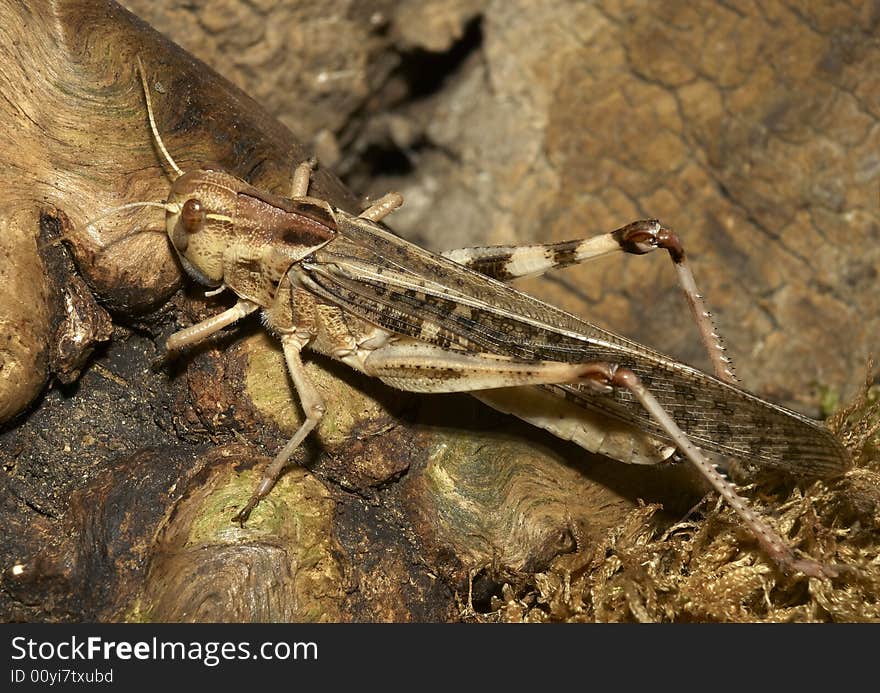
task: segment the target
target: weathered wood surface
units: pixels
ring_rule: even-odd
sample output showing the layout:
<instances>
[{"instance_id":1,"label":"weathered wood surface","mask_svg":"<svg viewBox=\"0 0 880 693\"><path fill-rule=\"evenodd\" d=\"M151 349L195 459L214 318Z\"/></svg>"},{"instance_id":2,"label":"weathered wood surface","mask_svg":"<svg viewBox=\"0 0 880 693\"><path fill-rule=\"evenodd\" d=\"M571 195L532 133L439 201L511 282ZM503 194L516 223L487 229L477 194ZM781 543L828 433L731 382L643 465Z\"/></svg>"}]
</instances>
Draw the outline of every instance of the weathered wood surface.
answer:
<instances>
[{"instance_id":1,"label":"weathered wood surface","mask_svg":"<svg viewBox=\"0 0 880 693\"><path fill-rule=\"evenodd\" d=\"M751 544L717 513L652 544L651 509L630 513L639 498L665 504L675 519L700 497L686 470L635 469L594 457L487 411L467 397L405 397L316 358L308 365L334 413L297 457L308 469L294 469L242 531L228 520L252 489L251 467L283 441L300 417L277 349L255 320L164 370L150 367L166 335L227 305L186 288L161 232L137 234L101 249L134 226L162 229L154 210L109 217L85 233L85 221L124 201L163 199L169 186L150 141L133 56L142 55L152 80L160 131L183 168L207 159L277 193L286 191L292 166L308 152L274 116L335 163L361 193L401 189L409 203L390 220L395 229L434 249L476 244L558 240L606 230L639 216L657 216L682 233L745 384L777 401L818 414L817 383L850 396L864 378L864 362L878 329L878 132L876 10L869 4L849 10L778 10L680 3L529 3L322 3L229 3L195 12L189 3L128 3L131 8L256 97L257 103L112 3L0 2L0 115L3 368L0 372L0 418L12 418L0 435L3 466L1 568L24 564L24 575L5 574L0 614L21 620L430 620L460 618L471 572L476 606L504 618L858 618L861 595L852 581L801 590L753 557L731 578L729 566ZM610 260L525 286L529 291L699 365L702 358L664 257ZM809 487L820 519L795 525L803 549L829 549L831 523L855 523L861 531L839 554L861 564L876 554L877 476L870 465L829 489ZM319 172L314 191L349 210L359 204L331 174ZM797 501L782 516L789 530L810 503ZM779 610L762 607L764 589L777 582Z\"/></svg>"}]
</instances>

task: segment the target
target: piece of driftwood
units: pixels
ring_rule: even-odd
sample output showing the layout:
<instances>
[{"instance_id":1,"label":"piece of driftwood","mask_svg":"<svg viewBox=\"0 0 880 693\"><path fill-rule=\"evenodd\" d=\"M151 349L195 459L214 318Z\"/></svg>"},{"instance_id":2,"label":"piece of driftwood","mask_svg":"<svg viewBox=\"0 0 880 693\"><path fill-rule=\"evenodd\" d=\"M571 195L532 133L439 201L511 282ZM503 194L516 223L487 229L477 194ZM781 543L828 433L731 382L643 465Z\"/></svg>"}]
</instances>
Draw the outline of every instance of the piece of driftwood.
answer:
<instances>
[{"instance_id":1,"label":"piece of driftwood","mask_svg":"<svg viewBox=\"0 0 880 693\"><path fill-rule=\"evenodd\" d=\"M140 53L150 74L160 131L183 168L208 159L274 192L285 193L293 166L308 153L256 103L112 3L0 3L0 24L11 38L0 43L4 180L0 272L11 297L0 312L6 347L0 379L0 417L10 419L0 437L3 466L2 615L20 620L442 620L463 617L521 619L817 619L871 617L857 608L878 578L872 572L804 590L801 582L776 575L758 555L736 570L730 568L748 542L725 513L709 507L667 536L654 531L685 512L700 497L686 469L638 469L593 457L484 409L467 397L418 398L402 395L317 358L308 365L333 413L297 458L307 469L293 469L243 530L228 521L253 488L253 468L295 428L300 416L277 348L253 320L164 369L151 367L167 334L226 306L219 299L204 299L182 279L161 232L125 236L134 227L162 231L154 210L107 217L88 235L83 224L109 207L135 200L162 200L169 186L150 141L133 57ZM399 218L435 248L513 239L498 234L472 238L471 232L548 222L554 238L601 230L610 211L636 216L625 195L640 194L663 214L686 200L699 168L675 157L674 137L644 141L654 115L672 118L669 97L651 83L679 74L671 68L628 92L611 89L621 73L583 70L575 45L596 40L597 18L575 22L542 14L546 21L577 28L552 63L567 76L542 127L548 161L567 177L554 202L541 197L556 174L542 163L529 179L530 125L546 93L529 82L532 68L486 77L477 61L469 61L449 88L450 104L475 103L475 109L436 119L444 106L438 94L393 120L423 131L442 148L422 153L428 166L447 150L460 159L460 169L439 163L445 181L433 215L419 201ZM856 565L876 554L877 474L868 466L833 487L772 487L785 524L804 550L838 552ZM498 55L510 49L514 65L539 65L543 41L518 41L517 9L486 9L488 64L503 72ZM645 314L664 314L678 296L622 311L624 287L593 302L600 315L617 311L638 334ZM629 106L634 127L628 160L584 124L618 119ZM323 169L315 176L314 192L347 209L357 209L357 200ZM502 94L501 126L490 136L467 119L486 110L489 93ZM479 187L468 203L456 180L480 180L478 160L500 181L490 201ZM629 36L626 55L653 65L656 56L639 56L655 43ZM793 399L803 396L771 368L769 390ZM564 228L547 208L572 208L583 228ZM410 44L447 47L461 31L440 42L395 28ZM614 182L598 217L586 219L598 202L600 173ZM698 122L699 81L683 100L689 122ZM370 111L368 92L327 102ZM634 510L640 497L664 504L671 515L658 522L655 506ZM845 523L861 529L838 545L830 528ZM722 239L728 261L744 253L732 233ZM735 175L734 195L748 211L747 183ZM729 262L714 263L709 282L721 282ZM669 195L650 181L677 175ZM573 311L572 291L548 293ZM773 214L759 205L758 226L769 229ZM475 8L459 8L458 21L472 23ZM685 329L671 336L672 348L689 339ZM470 128L471 138L452 135L454 125ZM751 221L736 203L731 220ZM793 354L803 354L810 340L796 340ZM44 390L49 377L71 385ZM653 26L643 18L634 25L644 35ZM526 143L525 153L507 151L511 142ZM497 83L494 92L479 87L486 78ZM775 585L773 609L762 601ZM640 193L616 193L634 182ZM587 89L607 96L584 100ZM862 280L856 260L850 276ZM585 154L601 162L591 170Z\"/></svg>"}]
</instances>

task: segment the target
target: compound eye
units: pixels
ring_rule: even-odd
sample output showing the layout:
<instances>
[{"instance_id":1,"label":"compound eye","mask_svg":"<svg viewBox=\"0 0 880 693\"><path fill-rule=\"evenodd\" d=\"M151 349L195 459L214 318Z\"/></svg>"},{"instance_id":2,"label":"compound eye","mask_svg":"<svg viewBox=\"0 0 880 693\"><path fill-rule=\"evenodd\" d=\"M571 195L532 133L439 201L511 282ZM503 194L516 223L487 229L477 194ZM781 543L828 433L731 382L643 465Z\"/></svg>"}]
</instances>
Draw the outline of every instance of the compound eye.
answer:
<instances>
[{"instance_id":1,"label":"compound eye","mask_svg":"<svg viewBox=\"0 0 880 693\"><path fill-rule=\"evenodd\" d=\"M188 233L192 234L200 230L205 220L205 212L202 204L198 199L190 198L183 205L181 212L181 220L184 230Z\"/></svg>"}]
</instances>

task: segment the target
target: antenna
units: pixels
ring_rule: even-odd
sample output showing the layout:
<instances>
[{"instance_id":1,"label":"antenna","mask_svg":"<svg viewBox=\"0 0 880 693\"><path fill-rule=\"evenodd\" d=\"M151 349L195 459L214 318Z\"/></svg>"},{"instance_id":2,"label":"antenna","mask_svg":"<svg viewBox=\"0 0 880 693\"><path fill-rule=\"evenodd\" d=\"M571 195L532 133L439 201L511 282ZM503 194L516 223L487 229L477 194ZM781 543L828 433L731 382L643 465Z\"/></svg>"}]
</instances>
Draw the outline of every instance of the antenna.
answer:
<instances>
[{"instance_id":1,"label":"antenna","mask_svg":"<svg viewBox=\"0 0 880 693\"><path fill-rule=\"evenodd\" d=\"M155 207L174 212L179 211L179 205L175 203L171 203L155 201L141 201L124 204L105 211L98 216L86 222L85 228L93 238L95 238L90 229L93 229L95 223L107 217L124 210L143 207ZM100 247L105 250L114 244L141 231L140 229L135 229L130 232L120 237L113 240L108 244L99 244Z\"/></svg>"},{"instance_id":2,"label":"antenna","mask_svg":"<svg viewBox=\"0 0 880 693\"><path fill-rule=\"evenodd\" d=\"M147 111L151 129L154 139L169 166L174 170L176 174L175 179L183 175L183 172L178 166L167 150L158 131L154 116L148 83L144 67L141 58L137 54L136 59L142 84L147 107Z\"/></svg>"}]
</instances>

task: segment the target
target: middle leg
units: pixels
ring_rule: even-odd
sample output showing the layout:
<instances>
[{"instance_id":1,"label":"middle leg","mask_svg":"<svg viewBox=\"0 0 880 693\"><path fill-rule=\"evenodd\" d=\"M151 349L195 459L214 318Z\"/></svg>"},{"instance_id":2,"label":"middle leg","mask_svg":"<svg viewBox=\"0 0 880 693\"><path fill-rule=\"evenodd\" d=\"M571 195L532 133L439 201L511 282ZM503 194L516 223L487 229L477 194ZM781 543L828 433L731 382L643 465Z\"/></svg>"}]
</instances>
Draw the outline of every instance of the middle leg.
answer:
<instances>
[{"instance_id":1,"label":"middle leg","mask_svg":"<svg viewBox=\"0 0 880 693\"><path fill-rule=\"evenodd\" d=\"M233 521L243 524L260 501L267 496L281 475L291 456L321 420L325 412L325 406L322 398L305 373L301 357L301 351L307 340L295 334L284 334L281 339L287 367L305 415L305 420L299 428L265 469L257 486L244 508L233 517Z\"/></svg>"}]
</instances>

